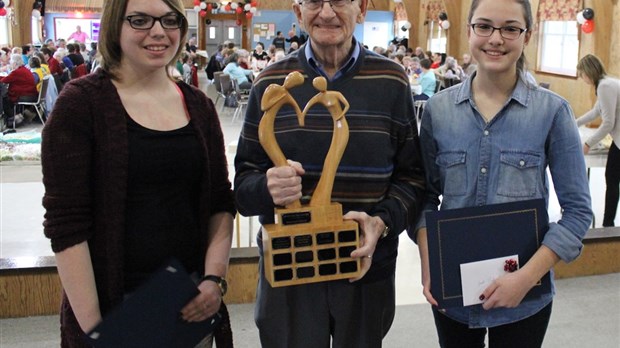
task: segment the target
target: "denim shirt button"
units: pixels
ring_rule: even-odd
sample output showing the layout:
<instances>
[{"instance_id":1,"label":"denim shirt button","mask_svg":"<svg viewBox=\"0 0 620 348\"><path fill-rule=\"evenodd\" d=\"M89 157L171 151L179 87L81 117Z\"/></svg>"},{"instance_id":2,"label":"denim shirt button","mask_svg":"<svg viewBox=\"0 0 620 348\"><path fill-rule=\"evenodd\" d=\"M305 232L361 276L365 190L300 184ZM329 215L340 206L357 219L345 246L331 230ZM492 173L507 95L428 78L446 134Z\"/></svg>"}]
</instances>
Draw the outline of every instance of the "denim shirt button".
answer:
<instances>
[{"instance_id":1,"label":"denim shirt button","mask_svg":"<svg viewBox=\"0 0 620 348\"><path fill-rule=\"evenodd\" d=\"M487 170L487 169L483 167L484 168L480 168L482 169L480 170L482 174L486 174Z\"/></svg>"},{"instance_id":2,"label":"denim shirt button","mask_svg":"<svg viewBox=\"0 0 620 348\"><path fill-rule=\"evenodd\" d=\"M525 166L525 161L524 160L520 160L519 164L521 167Z\"/></svg>"},{"instance_id":3,"label":"denim shirt button","mask_svg":"<svg viewBox=\"0 0 620 348\"><path fill-rule=\"evenodd\" d=\"M484 130L484 135L487 136L489 135L489 131L488 130Z\"/></svg>"}]
</instances>

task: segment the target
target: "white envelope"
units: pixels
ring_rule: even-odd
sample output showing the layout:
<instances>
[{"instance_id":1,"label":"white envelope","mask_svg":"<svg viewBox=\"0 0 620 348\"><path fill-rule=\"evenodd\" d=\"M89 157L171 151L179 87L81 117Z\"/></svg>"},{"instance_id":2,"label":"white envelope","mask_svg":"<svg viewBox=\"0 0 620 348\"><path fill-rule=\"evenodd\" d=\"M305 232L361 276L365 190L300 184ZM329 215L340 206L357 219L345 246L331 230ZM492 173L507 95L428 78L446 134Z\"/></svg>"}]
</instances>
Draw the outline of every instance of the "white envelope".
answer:
<instances>
[{"instance_id":1,"label":"white envelope","mask_svg":"<svg viewBox=\"0 0 620 348\"><path fill-rule=\"evenodd\" d=\"M511 259L515 260L518 265L518 255L513 255L498 258L460 264L462 289L463 305L468 306L482 303L479 297L489 285L493 283L494 280L507 273L504 269L505 261Z\"/></svg>"}]
</instances>

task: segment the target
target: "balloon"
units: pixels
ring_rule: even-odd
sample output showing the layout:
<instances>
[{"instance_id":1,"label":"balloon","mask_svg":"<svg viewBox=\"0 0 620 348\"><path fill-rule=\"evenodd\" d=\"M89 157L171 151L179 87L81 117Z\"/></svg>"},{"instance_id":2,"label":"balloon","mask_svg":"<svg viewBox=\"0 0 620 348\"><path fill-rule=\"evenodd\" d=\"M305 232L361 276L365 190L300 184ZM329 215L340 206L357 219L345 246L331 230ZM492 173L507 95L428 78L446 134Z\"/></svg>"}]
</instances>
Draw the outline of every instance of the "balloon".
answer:
<instances>
[{"instance_id":1,"label":"balloon","mask_svg":"<svg viewBox=\"0 0 620 348\"><path fill-rule=\"evenodd\" d=\"M440 12L438 16L438 18L442 21L444 21L448 19L448 17L446 13L444 12Z\"/></svg>"},{"instance_id":2,"label":"balloon","mask_svg":"<svg viewBox=\"0 0 620 348\"><path fill-rule=\"evenodd\" d=\"M223 8L227 11L231 11L232 9L230 4L230 3L228 4Z\"/></svg>"},{"instance_id":3,"label":"balloon","mask_svg":"<svg viewBox=\"0 0 620 348\"><path fill-rule=\"evenodd\" d=\"M257 8L256 7L252 7L250 10L251 13L254 14L257 12Z\"/></svg>"},{"instance_id":4,"label":"balloon","mask_svg":"<svg viewBox=\"0 0 620 348\"><path fill-rule=\"evenodd\" d=\"M205 10L201 10L199 13L199 15L203 18L207 16L207 12Z\"/></svg>"},{"instance_id":5,"label":"balloon","mask_svg":"<svg viewBox=\"0 0 620 348\"><path fill-rule=\"evenodd\" d=\"M582 31L585 33L590 33L594 31L595 26L593 21L591 20L586 20L581 26Z\"/></svg>"},{"instance_id":6,"label":"balloon","mask_svg":"<svg viewBox=\"0 0 620 348\"><path fill-rule=\"evenodd\" d=\"M252 0L250 3L252 7L256 7L257 6L257 2L256 0Z\"/></svg>"},{"instance_id":7,"label":"balloon","mask_svg":"<svg viewBox=\"0 0 620 348\"><path fill-rule=\"evenodd\" d=\"M218 8L218 4L216 3L214 3L209 5L212 5L212 9L217 9Z\"/></svg>"},{"instance_id":8,"label":"balloon","mask_svg":"<svg viewBox=\"0 0 620 348\"><path fill-rule=\"evenodd\" d=\"M204 10L205 8L206 10L207 4L205 2L201 2L199 5L200 9Z\"/></svg>"},{"instance_id":9,"label":"balloon","mask_svg":"<svg viewBox=\"0 0 620 348\"><path fill-rule=\"evenodd\" d=\"M201 1L199 0L194 0L193 3L196 7L197 6L200 5Z\"/></svg>"},{"instance_id":10,"label":"balloon","mask_svg":"<svg viewBox=\"0 0 620 348\"><path fill-rule=\"evenodd\" d=\"M237 19L236 22L236 23L238 26L242 25L242 23L241 19Z\"/></svg>"},{"instance_id":11,"label":"balloon","mask_svg":"<svg viewBox=\"0 0 620 348\"><path fill-rule=\"evenodd\" d=\"M41 14L39 10L34 9L33 11L32 9L32 17L37 18L37 19L41 17Z\"/></svg>"},{"instance_id":12,"label":"balloon","mask_svg":"<svg viewBox=\"0 0 620 348\"><path fill-rule=\"evenodd\" d=\"M251 5L249 4L245 4L244 7L244 11L250 11L251 7Z\"/></svg>"},{"instance_id":13,"label":"balloon","mask_svg":"<svg viewBox=\"0 0 620 348\"><path fill-rule=\"evenodd\" d=\"M450 27L450 22L447 20L445 20L441 22L441 27L445 30L449 29Z\"/></svg>"},{"instance_id":14,"label":"balloon","mask_svg":"<svg viewBox=\"0 0 620 348\"><path fill-rule=\"evenodd\" d=\"M7 12L5 8L0 8L0 16L6 16Z\"/></svg>"},{"instance_id":15,"label":"balloon","mask_svg":"<svg viewBox=\"0 0 620 348\"><path fill-rule=\"evenodd\" d=\"M210 25L212 23L211 19L206 18L208 19L205 20L205 24L208 25Z\"/></svg>"},{"instance_id":16,"label":"balloon","mask_svg":"<svg viewBox=\"0 0 620 348\"><path fill-rule=\"evenodd\" d=\"M406 21L403 25L403 27L407 30L411 28L411 23L408 21Z\"/></svg>"},{"instance_id":17,"label":"balloon","mask_svg":"<svg viewBox=\"0 0 620 348\"><path fill-rule=\"evenodd\" d=\"M5 7L5 3L2 1L0 1L0 9L4 8Z\"/></svg>"},{"instance_id":18,"label":"balloon","mask_svg":"<svg viewBox=\"0 0 620 348\"><path fill-rule=\"evenodd\" d=\"M208 4L207 5L207 11L210 12L212 11L213 7L214 6L210 3Z\"/></svg>"},{"instance_id":19,"label":"balloon","mask_svg":"<svg viewBox=\"0 0 620 348\"><path fill-rule=\"evenodd\" d=\"M230 3L230 6L231 8L236 10L238 7L238 3L234 2Z\"/></svg>"},{"instance_id":20,"label":"balloon","mask_svg":"<svg viewBox=\"0 0 620 348\"><path fill-rule=\"evenodd\" d=\"M246 17L247 19L251 19L253 15L251 12L246 12Z\"/></svg>"},{"instance_id":21,"label":"balloon","mask_svg":"<svg viewBox=\"0 0 620 348\"><path fill-rule=\"evenodd\" d=\"M235 11L236 11L237 14L241 14L243 12L243 8L239 7L237 7Z\"/></svg>"},{"instance_id":22,"label":"balloon","mask_svg":"<svg viewBox=\"0 0 620 348\"><path fill-rule=\"evenodd\" d=\"M586 19L584 18L583 13L582 11L581 11L577 13L576 19L577 21L580 25L584 23Z\"/></svg>"},{"instance_id":23,"label":"balloon","mask_svg":"<svg viewBox=\"0 0 620 348\"><path fill-rule=\"evenodd\" d=\"M593 9L589 8L585 8L582 12L583 13L583 17L587 20L590 20L594 18L594 13Z\"/></svg>"},{"instance_id":24,"label":"balloon","mask_svg":"<svg viewBox=\"0 0 620 348\"><path fill-rule=\"evenodd\" d=\"M199 12L201 10L200 7L201 6L194 6L194 8L193 8L195 12Z\"/></svg>"}]
</instances>

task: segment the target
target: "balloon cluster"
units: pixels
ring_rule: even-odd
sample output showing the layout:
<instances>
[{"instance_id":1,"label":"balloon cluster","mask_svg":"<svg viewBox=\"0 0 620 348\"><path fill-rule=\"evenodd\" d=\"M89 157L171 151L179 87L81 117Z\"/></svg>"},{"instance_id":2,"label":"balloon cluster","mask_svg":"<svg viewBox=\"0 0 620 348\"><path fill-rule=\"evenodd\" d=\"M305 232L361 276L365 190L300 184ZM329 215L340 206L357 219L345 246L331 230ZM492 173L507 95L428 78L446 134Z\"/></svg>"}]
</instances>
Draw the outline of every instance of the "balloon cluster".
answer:
<instances>
[{"instance_id":1,"label":"balloon cluster","mask_svg":"<svg viewBox=\"0 0 620 348\"><path fill-rule=\"evenodd\" d=\"M238 16L245 15L246 19L251 19L257 11L258 4L258 0L243 0L238 2L228 1L223 1L222 3L216 2L208 2L204 0L194 0L194 10L199 14L201 18L205 18L208 14L210 12L219 8L227 12L235 12ZM239 17L236 21L237 25L241 25L242 21ZM210 20L206 19L206 24L210 24Z\"/></svg>"},{"instance_id":2,"label":"balloon cluster","mask_svg":"<svg viewBox=\"0 0 620 348\"><path fill-rule=\"evenodd\" d=\"M0 0L0 16L6 16L7 12L6 8L5 10L5 5L4 1L2 1Z\"/></svg>"},{"instance_id":3,"label":"balloon cluster","mask_svg":"<svg viewBox=\"0 0 620 348\"><path fill-rule=\"evenodd\" d=\"M581 25L581 30L585 33L592 33L594 30L594 23L593 19L594 17L594 13L593 9L589 8L586 8L576 14L577 23Z\"/></svg>"},{"instance_id":4,"label":"balloon cluster","mask_svg":"<svg viewBox=\"0 0 620 348\"><path fill-rule=\"evenodd\" d=\"M450 28L450 23L448 20L448 18L447 13L443 12L440 12L438 15L440 27L446 30Z\"/></svg>"}]
</instances>

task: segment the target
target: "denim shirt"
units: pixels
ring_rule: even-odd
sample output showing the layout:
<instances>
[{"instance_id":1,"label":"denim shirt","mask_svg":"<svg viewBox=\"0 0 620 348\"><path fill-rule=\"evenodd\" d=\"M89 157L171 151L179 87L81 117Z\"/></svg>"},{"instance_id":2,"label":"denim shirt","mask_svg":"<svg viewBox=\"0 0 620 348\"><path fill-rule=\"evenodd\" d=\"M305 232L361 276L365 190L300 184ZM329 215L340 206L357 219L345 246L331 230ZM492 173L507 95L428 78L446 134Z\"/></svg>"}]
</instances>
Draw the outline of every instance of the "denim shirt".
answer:
<instances>
[{"instance_id":1,"label":"denim shirt","mask_svg":"<svg viewBox=\"0 0 620 348\"><path fill-rule=\"evenodd\" d=\"M565 262L570 262L579 256L582 248L582 240L591 222L592 214L589 187L581 143L573 114L568 102L551 91L530 85L519 79L511 96L491 121L487 123L477 109L472 95L471 84L475 76L430 98L424 109L420 133L420 138L427 179L427 194L424 211L437 211L441 196L441 209L451 209L540 198L544 198L548 204L549 188L546 168L549 168L559 202L562 209L562 218L557 222L550 225L542 243L553 251ZM446 315L471 327L492 327L514 322L531 316L551 302L555 290L552 282L552 294L535 300L529 300L512 309L504 308L485 310L479 305L447 309ZM417 228L426 226L423 214Z\"/></svg>"}]
</instances>

